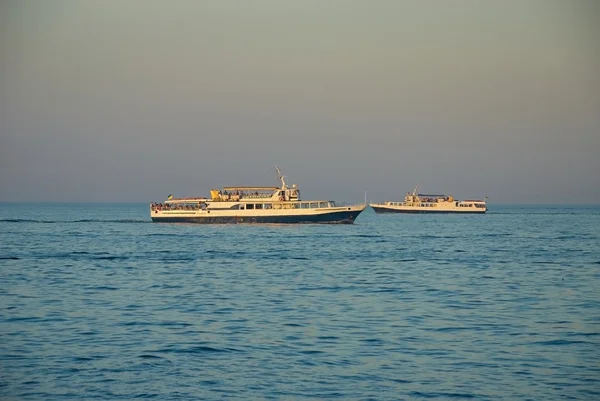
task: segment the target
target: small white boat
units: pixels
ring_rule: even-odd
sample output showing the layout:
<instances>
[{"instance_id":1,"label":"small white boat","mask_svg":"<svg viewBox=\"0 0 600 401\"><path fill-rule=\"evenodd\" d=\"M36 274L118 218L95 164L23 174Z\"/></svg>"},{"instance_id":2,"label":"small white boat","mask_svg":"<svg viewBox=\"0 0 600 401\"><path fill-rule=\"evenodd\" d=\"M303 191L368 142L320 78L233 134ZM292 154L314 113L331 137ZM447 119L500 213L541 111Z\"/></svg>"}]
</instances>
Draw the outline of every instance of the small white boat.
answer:
<instances>
[{"instance_id":1,"label":"small white boat","mask_svg":"<svg viewBox=\"0 0 600 401\"><path fill-rule=\"evenodd\" d=\"M473 213L479 214L487 212L487 197L483 200L457 200L448 195L430 195L417 193L418 185L413 192L406 194L404 201L386 201L383 203L369 203L376 213Z\"/></svg>"},{"instance_id":2,"label":"small white boat","mask_svg":"<svg viewBox=\"0 0 600 401\"><path fill-rule=\"evenodd\" d=\"M366 207L366 203L352 206L337 206L334 201L320 200L313 200L305 201L300 199L300 191L294 183L291 188L286 185L285 178L276 166L277 173L281 183L281 187L227 187L211 190L210 198L201 197L185 198L175 198L171 195L162 203L150 203L150 214L153 222L174 222L222 224L253 223L290 224L311 223L351 224Z\"/></svg>"}]
</instances>

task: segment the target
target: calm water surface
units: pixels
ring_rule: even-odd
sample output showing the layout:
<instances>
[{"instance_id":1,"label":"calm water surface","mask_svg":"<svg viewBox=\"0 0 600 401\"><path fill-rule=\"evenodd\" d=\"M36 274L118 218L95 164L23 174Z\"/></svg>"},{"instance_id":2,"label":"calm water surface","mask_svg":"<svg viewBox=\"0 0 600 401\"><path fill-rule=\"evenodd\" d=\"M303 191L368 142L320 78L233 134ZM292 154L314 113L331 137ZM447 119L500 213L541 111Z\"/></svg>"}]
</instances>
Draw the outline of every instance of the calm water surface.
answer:
<instances>
[{"instance_id":1,"label":"calm water surface","mask_svg":"<svg viewBox=\"0 0 600 401\"><path fill-rule=\"evenodd\" d=\"M0 204L0 400L66 400L154 398L164 400L309 400L316 399L371 400L467 399L482 400L600 400L600 207L494 206L483 216L430 215L376 215L369 209L351 226L304 225L292 226L150 224L146 205L88 204Z\"/></svg>"}]
</instances>

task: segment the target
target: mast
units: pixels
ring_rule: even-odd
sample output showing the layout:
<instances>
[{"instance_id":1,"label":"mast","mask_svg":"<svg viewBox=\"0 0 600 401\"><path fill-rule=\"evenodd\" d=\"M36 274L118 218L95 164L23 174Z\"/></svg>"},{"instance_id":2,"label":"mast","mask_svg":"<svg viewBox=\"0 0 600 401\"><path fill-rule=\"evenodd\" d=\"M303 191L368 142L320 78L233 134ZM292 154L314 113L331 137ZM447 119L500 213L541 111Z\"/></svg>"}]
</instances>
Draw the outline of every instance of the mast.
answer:
<instances>
[{"instance_id":1,"label":"mast","mask_svg":"<svg viewBox=\"0 0 600 401\"><path fill-rule=\"evenodd\" d=\"M286 190L287 188L286 182L285 181L285 177L282 173L280 169L279 169L277 165L275 165L276 170L278 174L278 179L280 179L282 184L281 189Z\"/></svg>"},{"instance_id":2,"label":"mast","mask_svg":"<svg viewBox=\"0 0 600 401\"><path fill-rule=\"evenodd\" d=\"M411 197L411 202L416 202L420 201L420 200L417 195L418 188L419 186L417 185L414 190Z\"/></svg>"}]
</instances>

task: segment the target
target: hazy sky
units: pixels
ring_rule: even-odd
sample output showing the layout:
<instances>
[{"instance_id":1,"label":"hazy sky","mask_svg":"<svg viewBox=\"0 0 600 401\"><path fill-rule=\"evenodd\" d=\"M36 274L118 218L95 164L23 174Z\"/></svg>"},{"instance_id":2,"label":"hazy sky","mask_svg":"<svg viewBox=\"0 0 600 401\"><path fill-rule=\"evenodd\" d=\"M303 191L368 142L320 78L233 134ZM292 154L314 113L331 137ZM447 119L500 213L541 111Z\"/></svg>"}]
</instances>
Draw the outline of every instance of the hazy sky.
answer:
<instances>
[{"instance_id":1,"label":"hazy sky","mask_svg":"<svg viewBox=\"0 0 600 401\"><path fill-rule=\"evenodd\" d=\"M463 1L330 1L266 1L2 0L0 4L0 201L162 201L170 192L178 196L209 195L209 188L236 185L277 185L274 163L301 189L303 199L314 198L361 202L367 188L369 200L400 199L418 183L424 192L449 193L458 198L488 196L490 203L600 203L600 2L571 0Z\"/></svg>"}]
</instances>

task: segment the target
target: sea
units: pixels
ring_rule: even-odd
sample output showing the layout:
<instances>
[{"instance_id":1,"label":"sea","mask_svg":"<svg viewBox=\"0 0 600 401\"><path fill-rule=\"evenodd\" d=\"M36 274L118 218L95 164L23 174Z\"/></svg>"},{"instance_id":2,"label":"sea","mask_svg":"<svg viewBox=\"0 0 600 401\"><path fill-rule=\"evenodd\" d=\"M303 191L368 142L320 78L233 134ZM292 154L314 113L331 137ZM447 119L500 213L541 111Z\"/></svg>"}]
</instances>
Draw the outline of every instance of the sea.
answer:
<instances>
[{"instance_id":1,"label":"sea","mask_svg":"<svg viewBox=\"0 0 600 401\"><path fill-rule=\"evenodd\" d=\"M600 400L600 206L528 205L491 205L486 215L377 215L369 208L351 225L208 225L151 223L147 204L119 204L1 203L0 208L0 400L125 400L150 398L164 400Z\"/></svg>"}]
</instances>

